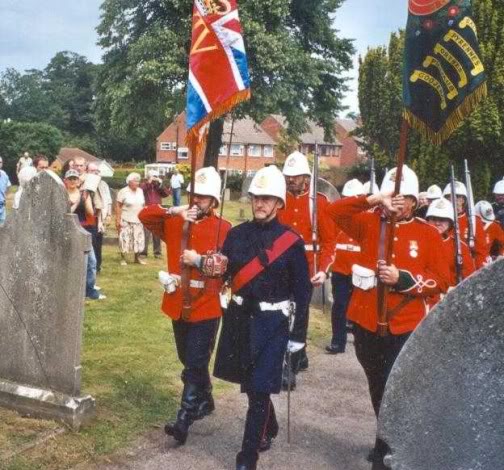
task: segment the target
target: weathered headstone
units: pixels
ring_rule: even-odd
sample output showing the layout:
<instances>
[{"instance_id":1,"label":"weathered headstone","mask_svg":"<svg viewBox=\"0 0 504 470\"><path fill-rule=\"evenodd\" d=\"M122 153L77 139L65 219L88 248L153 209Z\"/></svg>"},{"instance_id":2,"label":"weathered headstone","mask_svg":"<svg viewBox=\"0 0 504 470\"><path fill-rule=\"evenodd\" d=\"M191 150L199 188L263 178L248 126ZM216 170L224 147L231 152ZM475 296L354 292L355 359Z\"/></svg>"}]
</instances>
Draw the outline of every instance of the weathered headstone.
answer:
<instances>
[{"instance_id":1,"label":"weathered headstone","mask_svg":"<svg viewBox=\"0 0 504 470\"><path fill-rule=\"evenodd\" d=\"M318 178L318 191L326 196L330 202L333 202L340 199L341 197L338 191L333 184L326 180L322 178Z\"/></svg>"},{"instance_id":2,"label":"weathered headstone","mask_svg":"<svg viewBox=\"0 0 504 470\"><path fill-rule=\"evenodd\" d=\"M504 468L504 260L500 260L466 280L440 303L411 336L397 360L388 381L380 413L378 433L391 447L390 464L393 470L492 470Z\"/></svg>"},{"instance_id":3,"label":"weathered headstone","mask_svg":"<svg viewBox=\"0 0 504 470\"><path fill-rule=\"evenodd\" d=\"M243 181L241 189L241 195L239 201L243 203L249 202L249 198L248 193L253 177L254 176L247 176Z\"/></svg>"},{"instance_id":4,"label":"weathered headstone","mask_svg":"<svg viewBox=\"0 0 504 470\"><path fill-rule=\"evenodd\" d=\"M90 235L79 226L76 216L69 214L66 191L60 179L52 172L44 172L33 179L23 193L19 209L11 213L5 226L0 229L0 405L16 410L25 415L60 420L76 428L93 416L95 405L94 399L90 396L80 397L81 370L80 359L86 267L86 254L91 248Z\"/></svg>"}]
</instances>

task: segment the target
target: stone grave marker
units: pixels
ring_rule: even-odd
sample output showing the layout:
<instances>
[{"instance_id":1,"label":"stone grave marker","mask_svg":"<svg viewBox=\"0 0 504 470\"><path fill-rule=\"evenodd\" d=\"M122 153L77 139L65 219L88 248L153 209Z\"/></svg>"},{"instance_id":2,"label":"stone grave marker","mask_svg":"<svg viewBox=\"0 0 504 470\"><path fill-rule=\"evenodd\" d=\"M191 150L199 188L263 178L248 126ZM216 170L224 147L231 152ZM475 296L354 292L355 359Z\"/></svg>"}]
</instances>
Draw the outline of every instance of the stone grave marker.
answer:
<instances>
[{"instance_id":1,"label":"stone grave marker","mask_svg":"<svg viewBox=\"0 0 504 470\"><path fill-rule=\"evenodd\" d=\"M0 406L16 410L22 414L62 421L77 429L94 415L95 403L91 396L81 396L81 367L80 362L86 268L86 254L91 248L90 235L81 228L75 215L69 213L66 191L60 179L53 173L49 171L40 174L32 180L23 193L19 209L10 213L5 225L0 228L0 332Z\"/></svg>"},{"instance_id":2,"label":"stone grave marker","mask_svg":"<svg viewBox=\"0 0 504 470\"><path fill-rule=\"evenodd\" d=\"M504 261L501 259L467 279L447 296L420 325L405 345L394 366L388 381L380 413L378 433L391 447L390 464L393 470L496 470L504 466Z\"/></svg>"}]
</instances>

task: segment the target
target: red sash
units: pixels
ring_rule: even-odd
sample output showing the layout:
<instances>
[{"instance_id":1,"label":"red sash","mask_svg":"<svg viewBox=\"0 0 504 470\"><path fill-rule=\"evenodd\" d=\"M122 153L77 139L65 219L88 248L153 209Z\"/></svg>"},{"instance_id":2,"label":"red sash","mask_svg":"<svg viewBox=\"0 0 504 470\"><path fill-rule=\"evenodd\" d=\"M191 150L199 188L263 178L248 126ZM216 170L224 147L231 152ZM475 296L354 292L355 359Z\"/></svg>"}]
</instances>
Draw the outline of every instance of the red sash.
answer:
<instances>
[{"instance_id":1,"label":"red sash","mask_svg":"<svg viewBox=\"0 0 504 470\"><path fill-rule=\"evenodd\" d=\"M234 277L231 284L232 291L236 293L265 269L265 266L262 265L258 257L255 257L240 270ZM275 240L271 249L266 251L268 262L268 266L270 265L294 244L294 243L300 239L298 235L288 230L285 232Z\"/></svg>"}]
</instances>

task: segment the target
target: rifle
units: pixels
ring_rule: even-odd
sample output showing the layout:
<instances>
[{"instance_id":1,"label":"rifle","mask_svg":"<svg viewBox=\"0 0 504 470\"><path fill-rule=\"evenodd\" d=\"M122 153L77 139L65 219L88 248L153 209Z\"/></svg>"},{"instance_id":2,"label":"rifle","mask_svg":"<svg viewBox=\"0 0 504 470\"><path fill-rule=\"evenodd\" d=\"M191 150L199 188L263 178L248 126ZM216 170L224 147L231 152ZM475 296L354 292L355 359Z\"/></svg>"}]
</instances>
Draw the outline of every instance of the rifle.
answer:
<instances>
[{"instance_id":1,"label":"rifle","mask_svg":"<svg viewBox=\"0 0 504 470\"><path fill-rule=\"evenodd\" d=\"M370 190L369 188L370 194L374 194L374 190L376 186L376 176L375 161L374 157L372 157L370 163Z\"/></svg>"},{"instance_id":2,"label":"rifle","mask_svg":"<svg viewBox=\"0 0 504 470\"><path fill-rule=\"evenodd\" d=\"M467 200L466 209L468 220L468 244L474 256L475 242L475 228L476 222L474 210L474 200L471 179L471 175L469 169L467 160L464 160L465 174L465 179L467 191Z\"/></svg>"},{"instance_id":3,"label":"rifle","mask_svg":"<svg viewBox=\"0 0 504 470\"><path fill-rule=\"evenodd\" d=\"M318 144L315 143L314 161L313 168L311 194L311 218L312 242L314 257L314 274L318 272L318 207L317 199L318 197L318 191L319 159ZM325 313L325 286L323 283L321 287L322 291L322 303L323 313Z\"/></svg>"},{"instance_id":4,"label":"rifle","mask_svg":"<svg viewBox=\"0 0 504 470\"><path fill-rule=\"evenodd\" d=\"M456 200L455 179L454 167L452 164L451 169L451 178L450 182L451 190L451 198L454 202L453 206L454 210L454 232L455 254L455 263L456 269L457 285L462 281L462 274L463 262L459 229L458 215L457 210Z\"/></svg>"}]
</instances>

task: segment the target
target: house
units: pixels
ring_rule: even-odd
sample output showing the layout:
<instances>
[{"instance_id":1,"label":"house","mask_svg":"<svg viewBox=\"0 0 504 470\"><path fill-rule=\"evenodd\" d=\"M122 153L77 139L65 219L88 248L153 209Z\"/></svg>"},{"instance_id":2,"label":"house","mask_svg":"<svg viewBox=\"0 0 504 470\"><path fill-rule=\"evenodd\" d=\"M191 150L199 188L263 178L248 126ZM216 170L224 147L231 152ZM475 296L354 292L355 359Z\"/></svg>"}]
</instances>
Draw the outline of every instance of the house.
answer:
<instances>
[{"instance_id":1,"label":"house","mask_svg":"<svg viewBox=\"0 0 504 470\"><path fill-rule=\"evenodd\" d=\"M336 119L335 131L338 139L342 144L341 155L341 167L351 167L367 159L367 154L363 147L363 140L357 136L352 134L358 127L358 122L351 119Z\"/></svg>"},{"instance_id":2,"label":"house","mask_svg":"<svg viewBox=\"0 0 504 470\"><path fill-rule=\"evenodd\" d=\"M69 148L65 147L60 149L59 153L54 161L51 165L51 169L56 172L60 173L64 165L68 160L77 158L79 157L84 158L87 163L96 163L100 171L101 177L111 177L114 175L114 171L111 165L107 162L98 158L93 155L86 152L78 148Z\"/></svg>"},{"instance_id":3,"label":"house","mask_svg":"<svg viewBox=\"0 0 504 470\"><path fill-rule=\"evenodd\" d=\"M350 133L357 128L357 123L351 120L337 119L335 126L335 138L331 141L326 141L324 137L324 132L323 128L317 125L312 121L308 121L309 130L299 137L299 151L305 154L314 153L315 148L315 144L319 145L320 161L330 167L351 167L363 159L366 155L359 144L363 144L361 140ZM278 143L282 137L282 132L288 125L285 118L280 115L270 115L261 123L261 127Z\"/></svg>"},{"instance_id":4,"label":"house","mask_svg":"<svg viewBox=\"0 0 504 470\"><path fill-rule=\"evenodd\" d=\"M220 149L218 161L219 170L229 169L230 173L250 174L267 165L275 163L275 150L276 142L264 130L261 126L249 118L235 120L233 127L233 136L231 137L232 120L225 120L222 139L223 143ZM185 145L186 134L185 111L177 116L173 122L158 136L156 146L156 162L173 164L180 163L189 163L191 155L189 150ZM197 167L201 166L201 162L197 162Z\"/></svg>"}]
</instances>

